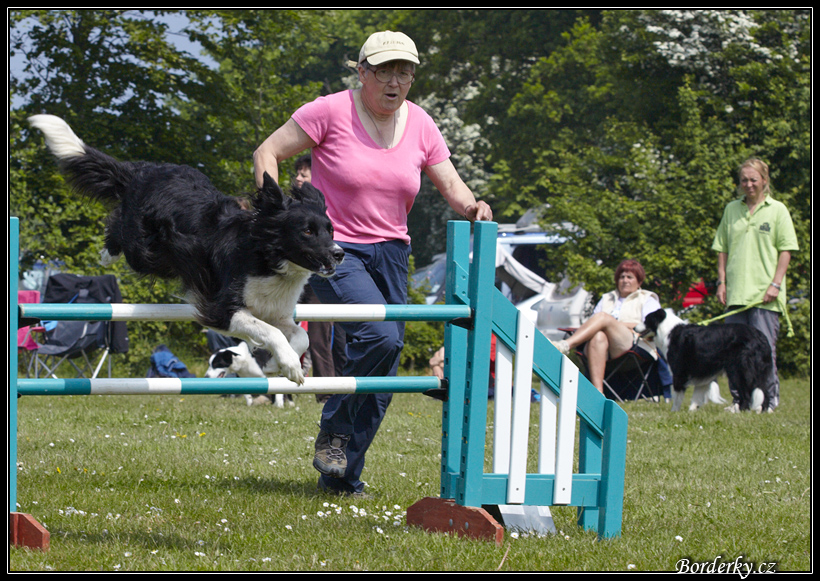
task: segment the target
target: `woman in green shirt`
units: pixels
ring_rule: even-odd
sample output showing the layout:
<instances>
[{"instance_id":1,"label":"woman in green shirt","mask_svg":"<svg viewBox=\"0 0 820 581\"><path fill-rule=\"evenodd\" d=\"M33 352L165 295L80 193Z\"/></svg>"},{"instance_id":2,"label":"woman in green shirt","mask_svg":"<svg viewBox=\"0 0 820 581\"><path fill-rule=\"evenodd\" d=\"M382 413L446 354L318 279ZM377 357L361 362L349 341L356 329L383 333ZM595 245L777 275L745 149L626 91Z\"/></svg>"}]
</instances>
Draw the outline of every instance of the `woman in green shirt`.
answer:
<instances>
[{"instance_id":1,"label":"woman in green shirt","mask_svg":"<svg viewBox=\"0 0 820 581\"><path fill-rule=\"evenodd\" d=\"M773 374L767 391L770 412L779 404L779 382L776 369L776 340L779 329L779 314L786 311L786 273L792 252L798 250L796 235L790 214L785 205L771 197L768 164L758 159L749 159L741 165L739 171L739 191L742 197L729 203L726 207L712 246L718 253L718 300L731 311L752 305L756 306L727 317L726 322L749 324L758 328L765 334L772 348ZM733 397L735 393L730 385Z\"/></svg>"}]
</instances>

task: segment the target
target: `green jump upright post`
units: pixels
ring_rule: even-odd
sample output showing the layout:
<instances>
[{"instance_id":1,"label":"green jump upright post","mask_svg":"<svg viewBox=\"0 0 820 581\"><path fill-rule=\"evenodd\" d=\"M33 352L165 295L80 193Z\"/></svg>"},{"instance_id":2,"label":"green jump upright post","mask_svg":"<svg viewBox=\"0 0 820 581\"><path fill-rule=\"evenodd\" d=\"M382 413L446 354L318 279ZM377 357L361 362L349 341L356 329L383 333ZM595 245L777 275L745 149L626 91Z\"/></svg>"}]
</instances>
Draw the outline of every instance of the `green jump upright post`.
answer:
<instances>
[{"instance_id":1,"label":"green jump upright post","mask_svg":"<svg viewBox=\"0 0 820 581\"><path fill-rule=\"evenodd\" d=\"M448 399L443 403L442 419L441 499L454 499L461 451L461 439L464 411L465 380L467 365L467 337L470 321L448 322L445 327L444 348L445 352L444 365L444 375L448 380ZM447 304L456 304L469 305L469 297L467 293L469 279L470 231L469 223L462 221L449 221L447 227L447 266L445 286Z\"/></svg>"},{"instance_id":2,"label":"green jump upright post","mask_svg":"<svg viewBox=\"0 0 820 581\"><path fill-rule=\"evenodd\" d=\"M13 546L47 550L50 545L50 533L29 514L17 512L17 471L18 393L17 384L18 362L17 342L18 316L19 245L19 218L9 217L9 291L8 302L9 359L8 368L9 377L8 434L8 451L9 461L8 478L9 500L9 544Z\"/></svg>"},{"instance_id":3,"label":"green jump upright post","mask_svg":"<svg viewBox=\"0 0 820 581\"><path fill-rule=\"evenodd\" d=\"M443 411L443 422L441 498L454 499L461 506L481 506L483 462L486 427L492 320L492 292L494 288L497 224L489 222L476 222L473 240L473 260L469 262L470 242L470 224L463 221L451 221L448 226L446 297L449 304L469 304L472 315L468 321L454 321L448 324L445 335L445 375L448 379L448 398Z\"/></svg>"},{"instance_id":4,"label":"green jump upright post","mask_svg":"<svg viewBox=\"0 0 820 581\"><path fill-rule=\"evenodd\" d=\"M491 343L497 236L497 224L490 222L475 222L473 241L473 258L469 280L468 291L473 314L471 328L468 334L461 460L455 500L462 506L481 507L482 501L489 379L490 375Z\"/></svg>"},{"instance_id":5,"label":"green jump upright post","mask_svg":"<svg viewBox=\"0 0 820 581\"><path fill-rule=\"evenodd\" d=\"M8 402L8 444L9 466L8 476L9 494L9 512L16 512L17 450L17 375L18 365L17 338L18 318L17 301L18 289L19 223L18 218L12 216L9 220L9 286L8 305L9 358L8 371L9 375Z\"/></svg>"},{"instance_id":6,"label":"green jump upright post","mask_svg":"<svg viewBox=\"0 0 820 581\"><path fill-rule=\"evenodd\" d=\"M441 498L424 498L407 509L407 523L432 531L451 533L486 540L493 539L498 546L503 542L503 527L482 506L484 461L492 323L492 292L494 287L497 223L477 222L474 228L472 262L470 262L470 223L452 220L448 225L446 303L470 305L471 318L452 321L447 324L445 334L445 376L448 382L448 397L443 407L442 426Z\"/></svg>"}]
</instances>

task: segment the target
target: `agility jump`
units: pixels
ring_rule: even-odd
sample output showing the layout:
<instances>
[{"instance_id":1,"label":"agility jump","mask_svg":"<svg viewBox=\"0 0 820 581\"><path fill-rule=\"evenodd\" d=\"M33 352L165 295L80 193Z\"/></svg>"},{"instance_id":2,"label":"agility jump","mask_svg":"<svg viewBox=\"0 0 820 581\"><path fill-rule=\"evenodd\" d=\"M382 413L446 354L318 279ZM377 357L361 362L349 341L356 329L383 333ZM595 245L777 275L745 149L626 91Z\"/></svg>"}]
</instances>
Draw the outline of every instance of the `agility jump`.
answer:
<instances>
[{"instance_id":1,"label":"agility jump","mask_svg":"<svg viewBox=\"0 0 820 581\"><path fill-rule=\"evenodd\" d=\"M444 381L434 377L346 378L308 378L302 387L281 378L259 379L17 379L16 327L21 316L55 320L194 320L194 312L189 305L101 305L17 304L19 219L10 217L9 278L9 500L11 545L48 547L48 533L31 516L16 512L17 396L84 394L352 393L426 393L443 400L440 497L423 499L407 509L407 523L429 530L449 532L501 542L504 528L488 510L497 507L500 514L543 515L546 506L577 506L578 524L605 539L621 535L628 416L618 405L598 392L567 357L561 355L527 318L494 287L497 225L491 222L476 222L470 259L470 224L461 220L448 223L446 305L389 305L331 306L299 305L294 314L296 320L446 320ZM496 379L492 473L484 473L491 335L497 336ZM526 473L532 375L540 379L540 404L537 473ZM578 471L572 473L576 454ZM576 446L577 422L580 429Z\"/></svg>"}]
</instances>

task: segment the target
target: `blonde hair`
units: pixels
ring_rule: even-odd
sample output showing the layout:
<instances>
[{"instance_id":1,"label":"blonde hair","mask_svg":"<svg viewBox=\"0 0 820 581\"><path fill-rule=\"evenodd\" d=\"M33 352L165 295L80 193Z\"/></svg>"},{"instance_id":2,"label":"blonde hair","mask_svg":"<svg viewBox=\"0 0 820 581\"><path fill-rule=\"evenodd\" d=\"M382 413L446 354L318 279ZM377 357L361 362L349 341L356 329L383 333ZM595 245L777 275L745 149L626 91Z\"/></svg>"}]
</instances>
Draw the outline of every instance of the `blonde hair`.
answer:
<instances>
[{"instance_id":1,"label":"blonde hair","mask_svg":"<svg viewBox=\"0 0 820 581\"><path fill-rule=\"evenodd\" d=\"M741 164L738 170L738 177L740 177L742 170L748 167L758 172L765 182L764 191L765 194L770 194L770 189L769 166L763 161L757 158L750 158ZM739 184L738 186L738 190L741 194L743 193Z\"/></svg>"}]
</instances>

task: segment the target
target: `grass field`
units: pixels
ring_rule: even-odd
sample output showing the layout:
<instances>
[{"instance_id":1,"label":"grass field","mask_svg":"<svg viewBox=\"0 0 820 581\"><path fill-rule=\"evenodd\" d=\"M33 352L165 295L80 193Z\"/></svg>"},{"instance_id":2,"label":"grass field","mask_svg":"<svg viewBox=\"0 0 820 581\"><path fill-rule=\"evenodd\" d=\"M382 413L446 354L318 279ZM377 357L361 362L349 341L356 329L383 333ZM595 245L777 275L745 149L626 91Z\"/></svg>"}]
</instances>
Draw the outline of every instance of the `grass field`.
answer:
<instances>
[{"instance_id":1,"label":"grass field","mask_svg":"<svg viewBox=\"0 0 820 581\"><path fill-rule=\"evenodd\" d=\"M403 513L420 498L439 495L440 403L420 395L396 395L368 458L365 475L369 500L329 496L316 491L316 473L310 464L320 408L311 395L297 396L297 408L247 407L242 399L211 396L86 396L26 397L19 400L18 511L30 514L51 532L51 550L10 549L10 571L551 571L674 571L683 564L740 565L758 570L805 571L811 568L810 380L790 380L782 385L782 404L774 415L728 414L713 404L696 413L670 413L667 405L643 401L624 405L630 417L622 537L604 541L574 525L575 509L559 506L552 511L559 533L543 537L506 532L503 545L426 532L406 525Z\"/></svg>"}]
</instances>

